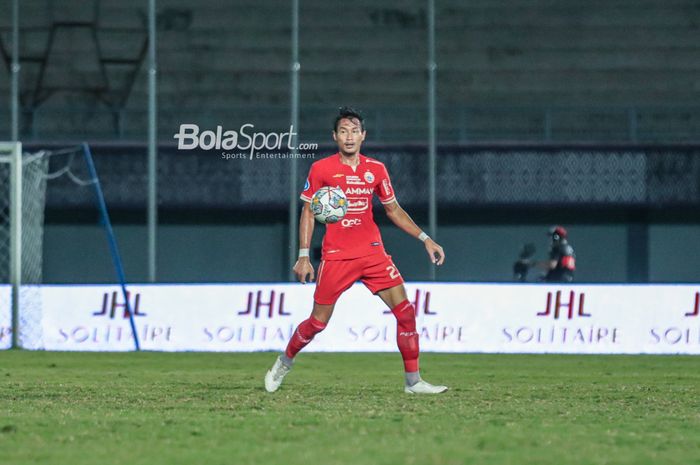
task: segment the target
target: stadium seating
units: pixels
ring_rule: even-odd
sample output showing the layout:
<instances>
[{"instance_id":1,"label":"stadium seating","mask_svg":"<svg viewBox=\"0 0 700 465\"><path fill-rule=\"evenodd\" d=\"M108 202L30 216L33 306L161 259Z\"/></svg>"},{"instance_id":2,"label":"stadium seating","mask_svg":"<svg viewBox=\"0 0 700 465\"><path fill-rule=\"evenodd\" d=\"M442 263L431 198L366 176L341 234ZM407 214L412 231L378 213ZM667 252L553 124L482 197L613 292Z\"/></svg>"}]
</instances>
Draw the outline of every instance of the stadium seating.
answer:
<instances>
[{"instance_id":1,"label":"stadium seating","mask_svg":"<svg viewBox=\"0 0 700 465\"><path fill-rule=\"evenodd\" d=\"M684 106L697 95L696 70L700 57L696 26L700 18L700 6L692 0L653 1L649 0L515 2L511 0L436 1L439 117L441 140L577 140L674 140L691 138L700 128L700 108ZM168 139L180 122L192 121L207 125L247 122L282 128L288 121L290 46L290 8L281 2L244 0L233 2L203 1L160 4L158 25L159 99L161 137ZM331 1L301 1L300 25L302 126L310 138L327 134L327 118L318 117L344 101L366 108L374 134L387 141L425 138L426 40L425 1L359 1L340 7ZM22 55L39 56L45 52L50 24L63 21L93 21L99 44L88 27L56 30L43 84L70 83L87 88L109 87L107 95L121 114L87 94L57 93L36 108L32 137L65 138L81 133L96 137L119 137L142 138L145 132L147 84L145 65L142 61L132 89L128 86L130 65L100 62L102 58L138 59L145 36L145 4L139 1L97 2L95 10L78 1L61 2L61 8L48 7L47 0L22 1ZM25 62L22 81L25 101L30 98L40 65ZM9 45L9 14L0 18L4 47ZM0 88L3 104L9 92L9 78L2 72ZM118 99L129 96L123 108Z\"/></svg>"}]
</instances>

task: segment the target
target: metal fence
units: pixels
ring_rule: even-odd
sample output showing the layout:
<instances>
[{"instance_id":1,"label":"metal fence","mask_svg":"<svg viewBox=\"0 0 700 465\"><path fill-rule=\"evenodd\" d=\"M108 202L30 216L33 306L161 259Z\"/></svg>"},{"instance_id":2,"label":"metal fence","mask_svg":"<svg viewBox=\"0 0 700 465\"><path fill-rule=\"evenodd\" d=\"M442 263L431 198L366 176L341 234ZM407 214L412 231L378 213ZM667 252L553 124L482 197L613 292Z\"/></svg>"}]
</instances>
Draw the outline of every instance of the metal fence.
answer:
<instances>
[{"instance_id":1,"label":"metal fence","mask_svg":"<svg viewBox=\"0 0 700 465\"><path fill-rule=\"evenodd\" d=\"M700 105L633 106L619 105L438 105L436 109L437 137L443 143L495 142L500 141L558 142L574 141L603 142L670 142L697 141L700 133ZM147 110L124 109L111 111L103 108L38 107L30 114L25 112L25 119L33 122L25 134L24 141L74 141L75 135L67 127L81 127L82 135L91 140L142 140L147 137ZM161 109L159 116L158 138L162 141L172 140L181 123L193 123L205 128L214 128L218 125L239 125L249 122L261 130L279 131L289 125L289 105L238 105L224 109L207 107L180 108L176 113ZM427 136L426 121L428 117L425 105L366 105L361 108L365 116L370 140L381 143L424 141ZM329 139L331 128L331 117L336 109L326 105L301 103L298 131L302 140L322 143Z\"/></svg>"},{"instance_id":2,"label":"metal fence","mask_svg":"<svg viewBox=\"0 0 700 465\"><path fill-rule=\"evenodd\" d=\"M613 206L660 208L700 206L700 146L692 144L615 144L442 144L438 146L437 181L437 201L441 208L500 207L504 206L563 207L591 206L607 208ZM159 209L173 211L245 211L246 215L229 216L228 222L247 222L256 217L271 222L286 222L287 194L288 190L301 191L310 163L334 152L334 147L325 145L312 153L314 157L299 160L297 179L290 185L289 159L222 159L220 150L179 152L174 145L161 145L158 177ZM95 144L93 148L95 159L104 187L106 199L111 208L123 210L143 210L146 205L146 145ZM387 164L400 203L412 210L426 210L428 205L427 169L427 144L367 144L363 152ZM69 179L58 179L49 183L47 201L48 209L95 209L89 189L80 194ZM56 157L52 171L60 169L66 161ZM77 163L74 169L78 176L86 175Z\"/></svg>"}]
</instances>

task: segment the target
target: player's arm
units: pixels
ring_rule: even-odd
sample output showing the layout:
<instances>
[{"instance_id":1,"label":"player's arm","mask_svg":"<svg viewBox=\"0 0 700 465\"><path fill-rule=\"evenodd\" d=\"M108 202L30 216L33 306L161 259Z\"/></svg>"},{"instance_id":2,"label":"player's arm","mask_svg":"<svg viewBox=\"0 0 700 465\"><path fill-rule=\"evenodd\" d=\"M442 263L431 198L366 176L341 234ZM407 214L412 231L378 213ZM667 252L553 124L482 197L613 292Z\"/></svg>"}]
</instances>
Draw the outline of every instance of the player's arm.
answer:
<instances>
[{"instance_id":1,"label":"player's arm","mask_svg":"<svg viewBox=\"0 0 700 465\"><path fill-rule=\"evenodd\" d=\"M432 262L441 266L445 259L445 255L442 247L434 241L418 227L407 212L395 200L391 202L383 204L387 215L394 224L408 234L424 242L425 248Z\"/></svg>"},{"instance_id":2,"label":"player's arm","mask_svg":"<svg viewBox=\"0 0 700 465\"><path fill-rule=\"evenodd\" d=\"M557 268L559 261L562 257L566 255L566 252L561 250L559 248L551 250L548 258L544 260L535 263L536 267L544 271L548 272Z\"/></svg>"},{"instance_id":3,"label":"player's arm","mask_svg":"<svg viewBox=\"0 0 700 465\"><path fill-rule=\"evenodd\" d=\"M309 253L315 222L314 216L311 211L309 202L304 201L299 224L299 256L293 268L293 270L299 281L304 284L308 281L310 282L314 280L314 269L310 261Z\"/></svg>"},{"instance_id":4,"label":"player's arm","mask_svg":"<svg viewBox=\"0 0 700 465\"><path fill-rule=\"evenodd\" d=\"M315 223L314 217L310 207L313 195L322 185L322 181L315 163L311 167L302 192L300 198L303 202L302 210L299 223L299 256L293 268L293 270L298 280L303 284L314 280L314 269L311 263L309 255L310 246Z\"/></svg>"},{"instance_id":5,"label":"player's arm","mask_svg":"<svg viewBox=\"0 0 700 465\"><path fill-rule=\"evenodd\" d=\"M555 269L557 265L558 261L549 259L548 260L538 261L528 261L529 265L536 268L540 269L544 271L549 271Z\"/></svg>"}]
</instances>

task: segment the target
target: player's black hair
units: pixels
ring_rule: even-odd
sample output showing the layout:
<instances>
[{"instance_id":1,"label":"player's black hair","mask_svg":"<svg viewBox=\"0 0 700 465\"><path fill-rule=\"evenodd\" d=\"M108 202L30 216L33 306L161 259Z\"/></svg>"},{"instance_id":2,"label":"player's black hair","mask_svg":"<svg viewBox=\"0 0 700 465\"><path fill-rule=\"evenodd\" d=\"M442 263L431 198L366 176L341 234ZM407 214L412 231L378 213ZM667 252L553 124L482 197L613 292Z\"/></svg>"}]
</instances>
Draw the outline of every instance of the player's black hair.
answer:
<instances>
[{"instance_id":1,"label":"player's black hair","mask_svg":"<svg viewBox=\"0 0 700 465\"><path fill-rule=\"evenodd\" d=\"M357 119L359 122L362 130L364 131L364 119L360 111L348 106L344 106L339 108L338 115L335 117L333 131L336 132L338 124L340 120L346 118L351 119Z\"/></svg>"}]
</instances>

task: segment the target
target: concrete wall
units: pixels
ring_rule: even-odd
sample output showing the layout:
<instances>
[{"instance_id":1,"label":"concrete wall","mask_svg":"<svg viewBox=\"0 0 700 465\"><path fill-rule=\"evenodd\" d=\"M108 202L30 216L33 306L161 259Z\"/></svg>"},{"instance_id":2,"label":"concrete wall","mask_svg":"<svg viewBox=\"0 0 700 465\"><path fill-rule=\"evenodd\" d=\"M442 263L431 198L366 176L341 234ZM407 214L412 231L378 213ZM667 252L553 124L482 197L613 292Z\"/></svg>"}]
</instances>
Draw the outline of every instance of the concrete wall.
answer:
<instances>
[{"instance_id":1,"label":"concrete wall","mask_svg":"<svg viewBox=\"0 0 700 465\"><path fill-rule=\"evenodd\" d=\"M250 281L278 281L282 279L286 245L284 225L266 226L160 226L158 239L159 253L158 269L161 282ZM103 229L97 226L49 225L45 229L44 250L44 282L114 282L116 278ZM127 280L145 282L147 275L146 237L147 232L145 226L116 226L115 231L121 252Z\"/></svg>"},{"instance_id":2,"label":"concrete wall","mask_svg":"<svg viewBox=\"0 0 700 465\"><path fill-rule=\"evenodd\" d=\"M217 225L162 225L159 230L159 279L163 282L187 282L278 281L286 279L286 226L282 224L247 226ZM438 273L438 279L448 281L508 281L511 277L512 264L524 242L532 242L538 247L538 257L543 258L548 246L546 234L547 224L524 225L458 225L440 227L440 241L447 253L447 261ZM114 282L115 278L103 231L99 226L54 225L46 225L44 248L44 282ZM577 282L625 282L629 275L628 265L638 263L627 255L645 251L628 250L628 227L624 224L602 225L569 225L571 241L576 250L578 269L576 278ZM700 282L700 225L653 224L649 228L648 264L650 280L654 282ZM430 264L420 243L391 226L381 226L387 249L407 280L424 280L428 278ZM144 226L122 226L116 226L116 233L122 252L128 281L137 282L146 280L146 230ZM321 239L318 228L315 243Z\"/></svg>"},{"instance_id":3,"label":"concrete wall","mask_svg":"<svg viewBox=\"0 0 700 465\"><path fill-rule=\"evenodd\" d=\"M700 225L652 225L649 229L649 244L650 280L665 282L700 282Z\"/></svg>"}]
</instances>

